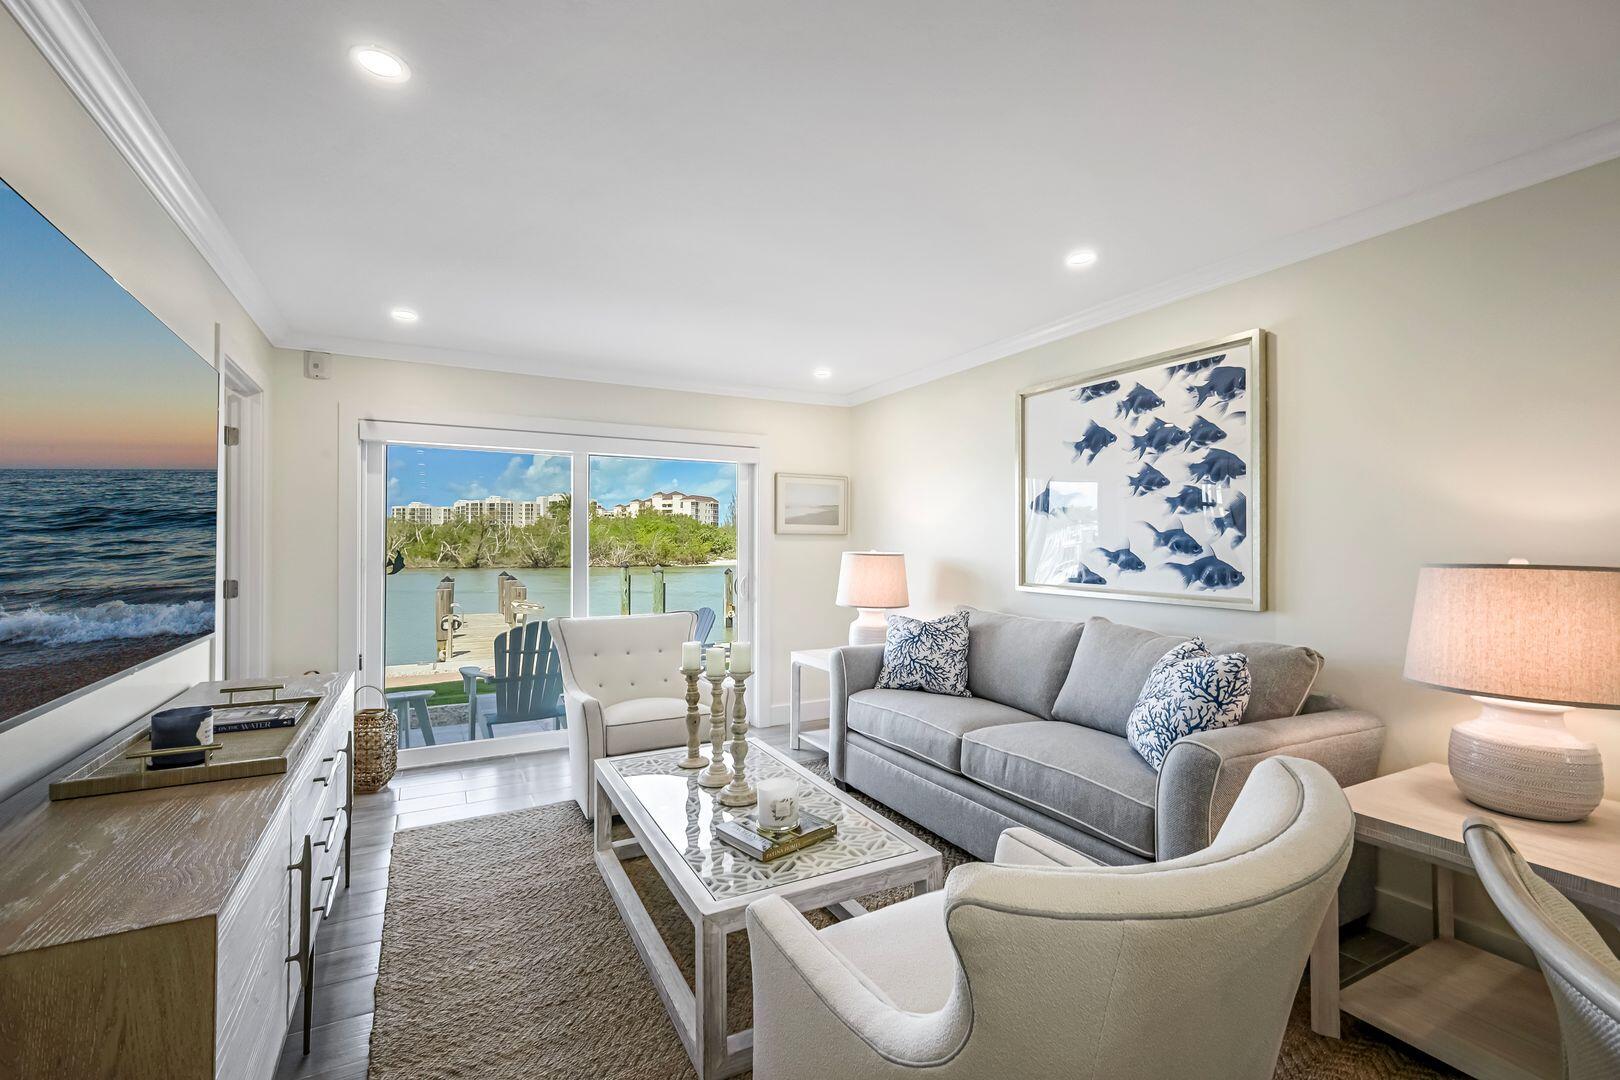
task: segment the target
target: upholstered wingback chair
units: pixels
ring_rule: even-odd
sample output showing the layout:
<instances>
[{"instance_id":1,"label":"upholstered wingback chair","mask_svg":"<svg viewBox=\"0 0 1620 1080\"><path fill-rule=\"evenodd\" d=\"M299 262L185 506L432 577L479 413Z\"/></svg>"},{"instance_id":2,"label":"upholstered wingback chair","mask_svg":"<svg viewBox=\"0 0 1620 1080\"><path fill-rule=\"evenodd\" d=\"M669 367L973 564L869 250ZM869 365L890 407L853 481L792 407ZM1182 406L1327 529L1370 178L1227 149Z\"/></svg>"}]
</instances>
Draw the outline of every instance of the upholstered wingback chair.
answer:
<instances>
[{"instance_id":1,"label":"upholstered wingback chair","mask_svg":"<svg viewBox=\"0 0 1620 1080\"><path fill-rule=\"evenodd\" d=\"M1161 863L1105 867L1024 827L1003 832L993 864L967 864L952 871L944 888L818 931L782 898L764 898L747 909L755 1002L754 1073L757 1079L926 1080L1153 1077L1270 1078L1308 953L1350 857L1354 820L1343 793L1322 765L1277 756L1256 765L1213 844L1197 853Z\"/></svg>"},{"instance_id":2,"label":"upholstered wingback chair","mask_svg":"<svg viewBox=\"0 0 1620 1080\"><path fill-rule=\"evenodd\" d=\"M1533 952L1553 993L1560 1029L1564 1076L1570 1080L1609 1080L1620 1075L1620 961L1585 916L1566 898L1535 873L1494 821L1481 817L1470 817L1464 824L1464 843L1477 873L1498 909Z\"/></svg>"},{"instance_id":3,"label":"upholstered wingback chair","mask_svg":"<svg viewBox=\"0 0 1620 1080\"><path fill-rule=\"evenodd\" d=\"M592 769L595 761L603 757L685 745L686 684L680 673L681 643L694 639L696 616L692 611L665 614L551 619L549 624L560 662L569 744L572 793L588 820L593 816ZM706 679L698 683L706 711L708 698Z\"/></svg>"}]
</instances>

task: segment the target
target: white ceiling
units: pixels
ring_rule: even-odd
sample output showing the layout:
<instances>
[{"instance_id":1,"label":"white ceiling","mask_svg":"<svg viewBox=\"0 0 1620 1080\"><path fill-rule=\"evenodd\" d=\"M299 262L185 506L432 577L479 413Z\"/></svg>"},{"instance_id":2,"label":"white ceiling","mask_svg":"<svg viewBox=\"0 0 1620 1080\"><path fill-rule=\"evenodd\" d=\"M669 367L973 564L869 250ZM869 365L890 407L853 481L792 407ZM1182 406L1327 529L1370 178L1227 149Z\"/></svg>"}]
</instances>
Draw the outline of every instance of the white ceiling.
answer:
<instances>
[{"instance_id":1,"label":"white ceiling","mask_svg":"<svg viewBox=\"0 0 1620 1080\"><path fill-rule=\"evenodd\" d=\"M787 0L631 4L577 0L236 0L80 0L170 141L264 290L249 306L277 344L629 382L853 401L1518 186L1620 152L1620 5L1608 0L1405 0L1117 3ZM407 58L415 77L386 87L358 73L346 50L375 42ZM1065 251L1094 246L1101 262L1082 274L1062 267ZM386 314L400 303L420 310L421 322L404 328Z\"/></svg>"}]
</instances>

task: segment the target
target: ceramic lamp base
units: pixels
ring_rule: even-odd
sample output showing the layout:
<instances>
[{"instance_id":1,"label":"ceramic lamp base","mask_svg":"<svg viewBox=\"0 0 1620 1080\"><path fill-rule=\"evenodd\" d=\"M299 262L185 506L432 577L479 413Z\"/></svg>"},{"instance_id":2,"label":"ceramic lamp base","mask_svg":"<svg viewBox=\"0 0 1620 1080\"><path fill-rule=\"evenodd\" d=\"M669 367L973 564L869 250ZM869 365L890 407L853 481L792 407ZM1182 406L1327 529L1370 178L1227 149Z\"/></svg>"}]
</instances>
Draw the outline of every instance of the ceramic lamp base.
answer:
<instances>
[{"instance_id":1,"label":"ceramic lamp base","mask_svg":"<svg viewBox=\"0 0 1620 1080\"><path fill-rule=\"evenodd\" d=\"M1574 736L1564 725L1562 708L1481 698L1484 708L1479 717L1456 725L1449 736L1448 767L1459 790L1469 801L1488 809L1535 820L1567 822L1585 819L1602 801L1604 785L1601 757L1596 745Z\"/></svg>"},{"instance_id":2,"label":"ceramic lamp base","mask_svg":"<svg viewBox=\"0 0 1620 1080\"><path fill-rule=\"evenodd\" d=\"M882 644L886 641L887 623L886 612L882 609L860 608L858 617L849 626L848 644L853 645Z\"/></svg>"}]
</instances>

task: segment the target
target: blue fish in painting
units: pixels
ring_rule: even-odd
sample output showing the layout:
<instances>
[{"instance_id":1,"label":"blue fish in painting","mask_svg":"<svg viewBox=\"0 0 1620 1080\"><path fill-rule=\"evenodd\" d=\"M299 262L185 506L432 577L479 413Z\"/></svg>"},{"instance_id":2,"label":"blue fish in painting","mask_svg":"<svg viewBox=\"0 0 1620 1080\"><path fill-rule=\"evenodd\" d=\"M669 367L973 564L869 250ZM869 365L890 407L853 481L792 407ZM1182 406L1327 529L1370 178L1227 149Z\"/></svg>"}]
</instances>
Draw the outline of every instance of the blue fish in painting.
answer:
<instances>
[{"instance_id":1,"label":"blue fish in painting","mask_svg":"<svg viewBox=\"0 0 1620 1080\"><path fill-rule=\"evenodd\" d=\"M1067 580L1071 583L1090 585L1104 585L1108 584L1107 580L1087 567L1085 563L1081 562L1074 573Z\"/></svg>"},{"instance_id":2,"label":"blue fish in painting","mask_svg":"<svg viewBox=\"0 0 1620 1080\"><path fill-rule=\"evenodd\" d=\"M1187 440L1188 432L1176 425L1167 423L1163 419L1155 418L1143 434L1132 436L1132 448L1140 461L1148 451L1161 454Z\"/></svg>"},{"instance_id":3,"label":"blue fish in painting","mask_svg":"<svg viewBox=\"0 0 1620 1080\"><path fill-rule=\"evenodd\" d=\"M1089 402L1120 390L1120 383L1116 380L1109 380L1078 388L1074 392L1074 398L1081 402Z\"/></svg>"},{"instance_id":4,"label":"blue fish in painting","mask_svg":"<svg viewBox=\"0 0 1620 1080\"><path fill-rule=\"evenodd\" d=\"M1116 435L1093 420L1091 421L1080 439L1072 444L1074 452L1073 460L1077 461L1087 454L1086 464L1092 464L1102 450L1116 442Z\"/></svg>"},{"instance_id":5,"label":"blue fish in painting","mask_svg":"<svg viewBox=\"0 0 1620 1080\"><path fill-rule=\"evenodd\" d=\"M1226 354L1223 353L1169 366L1166 373L1172 381L1180 375L1192 375L1220 365L1226 358Z\"/></svg>"},{"instance_id":6,"label":"blue fish in painting","mask_svg":"<svg viewBox=\"0 0 1620 1080\"><path fill-rule=\"evenodd\" d=\"M1116 404L1115 416L1132 420L1165 404L1164 400L1157 394L1139 382Z\"/></svg>"},{"instance_id":7,"label":"blue fish in painting","mask_svg":"<svg viewBox=\"0 0 1620 1080\"><path fill-rule=\"evenodd\" d=\"M1197 416L1187 431L1186 447L1190 452L1205 448L1226 438L1228 434L1217 425L1201 416Z\"/></svg>"},{"instance_id":8,"label":"blue fish in painting","mask_svg":"<svg viewBox=\"0 0 1620 1080\"><path fill-rule=\"evenodd\" d=\"M1185 555L1202 555L1204 550L1201 543L1179 526L1161 530L1148 522L1141 522L1155 534L1155 548L1164 547L1172 554Z\"/></svg>"},{"instance_id":9,"label":"blue fish in painting","mask_svg":"<svg viewBox=\"0 0 1620 1080\"><path fill-rule=\"evenodd\" d=\"M1114 550L1098 547L1097 551L1104 555L1106 561L1111 565L1122 572L1144 571L1146 567L1144 562L1132 552L1129 542L1124 547Z\"/></svg>"},{"instance_id":10,"label":"blue fish in painting","mask_svg":"<svg viewBox=\"0 0 1620 1080\"><path fill-rule=\"evenodd\" d=\"M1051 484L1049 480L1044 488L1030 503L1030 508L1033 512L1041 514L1051 514Z\"/></svg>"},{"instance_id":11,"label":"blue fish in painting","mask_svg":"<svg viewBox=\"0 0 1620 1080\"><path fill-rule=\"evenodd\" d=\"M1213 525L1218 535L1224 536L1229 530L1233 532L1232 546L1235 548L1246 539L1247 529L1246 496L1239 491L1231 500L1225 513L1217 516L1213 519Z\"/></svg>"},{"instance_id":12,"label":"blue fish in painting","mask_svg":"<svg viewBox=\"0 0 1620 1080\"><path fill-rule=\"evenodd\" d=\"M1204 383L1191 385L1186 389L1196 397L1196 407L1200 407L1212 397L1225 405L1229 405L1246 390L1246 369L1241 367L1223 367L1212 370Z\"/></svg>"},{"instance_id":13,"label":"blue fish in painting","mask_svg":"<svg viewBox=\"0 0 1620 1080\"><path fill-rule=\"evenodd\" d=\"M1208 508L1208 502L1202 489L1192 485L1184 485L1179 493L1165 499L1170 512L1176 514L1187 514L1201 512Z\"/></svg>"},{"instance_id":14,"label":"blue fish in painting","mask_svg":"<svg viewBox=\"0 0 1620 1080\"><path fill-rule=\"evenodd\" d=\"M1234 479L1246 475L1246 465L1239 457L1227 451L1216 448L1209 450L1203 459L1189 464L1189 471L1193 480L1198 482L1223 484L1228 483Z\"/></svg>"},{"instance_id":15,"label":"blue fish in painting","mask_svg":"<svg viewBox=\"0 0 1620 1080\"><path fill-rule=\"evenodd\" d=\"M1128 483L1131 488L1133 495L1141 495L1166 487L1170 482L1167 477L1152 466L1144 464L1139 473L1129 478Z\"/></svg>"},{"instance_id":16,"label":"blue fish in painting","mask_svg":"<svg viewBox=\"0 0 1620 1080\"><path fill-rule=\"evenodd\" d=\"M1184 587L1198 586L1203 589L1224 589L1235 588L1244 582L1245 576L1239 569L1211 555L1189 563L1165 563L1165 567L1174 569L1182 576Z\"/></svg>"}]
</instances>

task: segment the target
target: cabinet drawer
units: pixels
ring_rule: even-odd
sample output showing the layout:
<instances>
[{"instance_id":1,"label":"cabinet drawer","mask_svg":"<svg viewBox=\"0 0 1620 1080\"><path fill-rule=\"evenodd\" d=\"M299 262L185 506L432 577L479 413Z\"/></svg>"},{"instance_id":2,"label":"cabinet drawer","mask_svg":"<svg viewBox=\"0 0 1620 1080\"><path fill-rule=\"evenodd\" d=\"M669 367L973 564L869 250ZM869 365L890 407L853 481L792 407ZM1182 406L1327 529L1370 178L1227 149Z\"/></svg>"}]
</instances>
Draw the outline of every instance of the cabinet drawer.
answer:
<instances>
[{"instance_id":1,"label":"cabinet drawer","mask_svg":"<svg viewBox=\"0 0 1620 1080\"><path fill-rule=\"evenodd\" d=\"M217 947L219 960L216 993L217 1018L229 1017L251 990L248 983L264 974L256 964L249 963L261 950L278 951L285 936L283 929L287 919L286 883L290 875L285 857L287 818L285 810L275 816L218 923ZM282 986L280 971L272 969L273 985ZM276 969L280 968L282 956L276 956Z\"/></svg>"}]
</instances>

